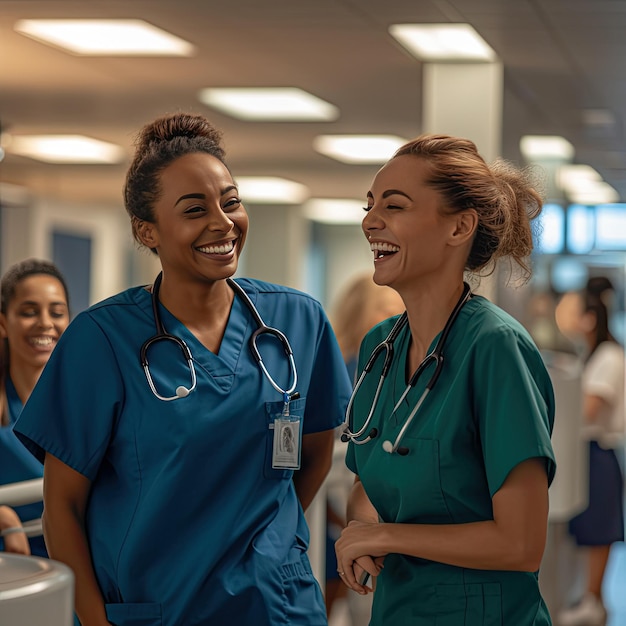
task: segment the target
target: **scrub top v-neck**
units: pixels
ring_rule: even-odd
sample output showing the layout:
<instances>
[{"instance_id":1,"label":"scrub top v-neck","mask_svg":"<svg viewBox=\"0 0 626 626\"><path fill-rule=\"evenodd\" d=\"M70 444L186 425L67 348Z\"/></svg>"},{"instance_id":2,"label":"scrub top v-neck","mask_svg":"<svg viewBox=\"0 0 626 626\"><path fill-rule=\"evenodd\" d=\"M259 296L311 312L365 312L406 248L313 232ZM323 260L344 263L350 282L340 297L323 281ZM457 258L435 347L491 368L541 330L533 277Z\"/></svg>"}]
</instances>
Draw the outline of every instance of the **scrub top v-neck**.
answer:
<instances>
[{"instance_id":1,"label":"scrub top v-neck","mask_svg":"<svg viewBox=\"0 0 626 626\"><path fill-rule=\"evenodd\" d=\"M108 619L119 626L227 623L266 625L289 623L316 626L327 623L323 600L307 559L308 529L292 483L293 470L272 468L273 421L284 401L263 375L251 356L248 341L256 326L246 306L236 296L218 354L209 352L185 326L161 306L162 321L168 332L182 338L191 350L198 378L197 389L185 398L163 403L151 393L138 357L141 344L155 332L149 292L135 287L89 309L74 320L63 335L15 431L40 459L47 451L93 481L85 523L96 576L106 602ZM258 281L238 279L266 321L289 336L296 362L300 398L290 403L290 412L301 417L303 435L332 429L341 423L351 387L334 335L319 303L304 293ZM156 386L167 396L189 381L189 370L177 346L160 343L149 354L150 370ZM280 342L259 340L266 366L277 381L289 380L289 366ZM48 403L53 392L59 400L46 424L39 417L39 409Z\"/></svg>"},{"instance_id":2,"label":"scrub top v-neck","mask_svg":"<svg viewBox=\"0 0 626 626\"><path fill-rule=\"evenodd\" d=\"M554 399L549 376L538 352L526 331L512 318L480 296L473 298L464 306L447 339L441 376L415 417L401 444L409 449L408 455L390 454L382 449L383 440L393 441L428 382L433 366L429 367L392 418L393 407L406 387L406 370L410 331L406 327L395 342L395 357L371 425L381 433L371 442L360 446L349 444L346 460L348 467L359 476L368 495L383 522L419 524L459 524L493 519L491 500L515 465L534 457L544 458L550 482L555 468L550 439L554 415ZM539 591L537 573L477 570L457 567L398 554L389 554L377 582L371 626L417 626L471 624L475 626L551 624ZM364 383L354 402L354 428L359 429L369 411L382 365L382 357ZM361 346L359 373L375 346L386 337L395 319L390 319L371 330Z\"/></svg>"}]
</instances>

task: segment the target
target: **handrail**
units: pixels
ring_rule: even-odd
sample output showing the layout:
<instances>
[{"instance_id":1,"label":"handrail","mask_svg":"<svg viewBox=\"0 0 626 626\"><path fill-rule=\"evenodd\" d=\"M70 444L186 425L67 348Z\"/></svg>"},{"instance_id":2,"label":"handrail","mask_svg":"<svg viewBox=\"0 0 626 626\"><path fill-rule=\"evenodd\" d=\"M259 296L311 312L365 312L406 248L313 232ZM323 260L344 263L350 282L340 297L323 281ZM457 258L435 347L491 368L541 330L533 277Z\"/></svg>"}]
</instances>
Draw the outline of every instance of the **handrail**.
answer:
<instances>
[{"instance_id":1,"label":"handrail","mask_svg":"<svg viewBox=\"0 0 626 626\"><path fill-rule=\"evenodd\" d=\"M9 484L0 486L0 505L5 505L13 507L29 504L43 500L43 478L38 478Z\"/></svg>"}]
</instances>

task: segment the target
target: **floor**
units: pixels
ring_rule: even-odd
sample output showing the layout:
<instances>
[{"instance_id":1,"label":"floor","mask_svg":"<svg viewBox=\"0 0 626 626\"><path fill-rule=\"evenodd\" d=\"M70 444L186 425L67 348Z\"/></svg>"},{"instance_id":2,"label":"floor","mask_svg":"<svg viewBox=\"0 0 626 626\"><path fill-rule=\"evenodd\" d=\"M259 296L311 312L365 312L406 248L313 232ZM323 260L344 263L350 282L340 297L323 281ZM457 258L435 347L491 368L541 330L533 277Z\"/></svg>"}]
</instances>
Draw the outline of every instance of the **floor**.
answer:
<instances>
[{"instance_id":1,"label":"floor","mask_svg":"<svg viewBox=\"0 0 626 626\"><path fill-rule=\"evenodd\" d=\"M626 543L620 543L613 546L604 580L604 592L605 604L609 613L609 618L605 626L626 626ZM349 604L344 600L339 600L334 608L329 620L329 626L367 626L367 619L364 615L356 621L352 619ZM359 612L363 615L363 602L360 603ZM360 599L356 598L357 605Z\"/></svg>"}]
</instances>

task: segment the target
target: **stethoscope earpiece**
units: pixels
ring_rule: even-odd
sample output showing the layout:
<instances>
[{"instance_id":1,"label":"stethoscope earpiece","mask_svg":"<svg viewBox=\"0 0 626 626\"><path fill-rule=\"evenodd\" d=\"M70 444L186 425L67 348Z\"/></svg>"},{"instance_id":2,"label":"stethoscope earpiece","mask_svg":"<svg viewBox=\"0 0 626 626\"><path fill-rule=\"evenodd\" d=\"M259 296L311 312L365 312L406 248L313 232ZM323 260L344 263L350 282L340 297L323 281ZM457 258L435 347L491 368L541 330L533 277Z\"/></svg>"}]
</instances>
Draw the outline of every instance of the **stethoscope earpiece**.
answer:
<instances>
[{"instance_id":1,"label":"stethoscope earpiece","mask_svg":"<svg viewBox=\"0 0 626 626\"><path fill-rule=\"evenodd\" d=\"M383 442L382 447L385 452L392 453L393 451L393 445L391 441L387 440Z\"/></svg>"}]
</instances>

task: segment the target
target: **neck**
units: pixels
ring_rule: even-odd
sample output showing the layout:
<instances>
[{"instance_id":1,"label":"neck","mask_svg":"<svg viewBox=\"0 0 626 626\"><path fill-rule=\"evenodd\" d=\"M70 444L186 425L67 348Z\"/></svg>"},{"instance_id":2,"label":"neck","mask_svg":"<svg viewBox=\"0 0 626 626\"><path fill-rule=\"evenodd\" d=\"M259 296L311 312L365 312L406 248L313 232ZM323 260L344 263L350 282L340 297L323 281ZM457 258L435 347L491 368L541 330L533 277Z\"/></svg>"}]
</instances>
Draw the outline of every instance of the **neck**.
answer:
<instances>
[{"instance_id":1,"label":"neck","mask_svg":"<svg viewBox=\"0 0 626 626\"><path fill-rule=\"evenodd\" d=\"M409 352L409 370L414 371L426 355L429 347L435 338L444 328L464 289L463 280L459 281L453 284L443 286L439 285L429 288L414 290L408 299L403 296L407 309L408 321L411 334L411 344Z\"/></svg>"},{"instance_id":2,"label":"neck","mask_svg":"<svg viewBox=\"0 0 626 626\"><path fill-rule=\"evenodd\" d=\"M25 404L36 384L43 369L44 368L38 368L18 367L12 364L9 368L9 375L19 397L23 404Z\"/></svg>"}]
</instances>

